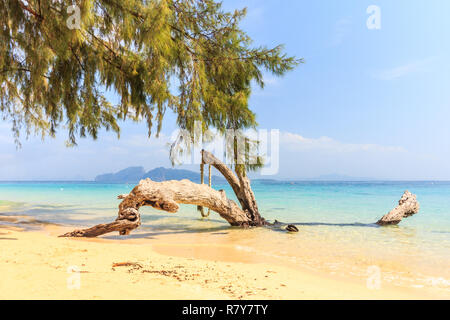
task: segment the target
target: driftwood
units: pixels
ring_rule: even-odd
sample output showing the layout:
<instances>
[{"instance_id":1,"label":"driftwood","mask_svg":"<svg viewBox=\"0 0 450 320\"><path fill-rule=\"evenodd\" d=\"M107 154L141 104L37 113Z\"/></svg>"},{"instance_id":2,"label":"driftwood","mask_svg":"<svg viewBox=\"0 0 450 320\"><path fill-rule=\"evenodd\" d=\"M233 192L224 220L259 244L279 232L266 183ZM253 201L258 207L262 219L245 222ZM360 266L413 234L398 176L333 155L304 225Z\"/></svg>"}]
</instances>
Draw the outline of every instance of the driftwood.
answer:
<instances>
[{"instance_id":1,"label":"driftwood","mask_svg":"<svg viewBox=\"0 0 450 320\"><path fill-rule=\"evenodd\" d=\"M408 191L405 191L403 195L399 201L399 205L387 214L380 219L377 223L379 225L395 225L399 223L402 219L413 215L419 212L420 207L419 203L416 199L416 195L414 195Z\"/></svg>"},{"instance_id":2,"label":"driftwood","mask_svg":"<svg viewBox=\"0 0 450 320\"><path fill-rule=\"evenodd\" d=\"M246 174L245 170L243 166L237 167L236 174L224 164L210 153L202 149L202 159L203 163L212 165L223 175L233 190L243 210L247 216L247 220L244 226L260 226L268 224L262 216L261 218L254 194L251 188L250 181ZM214 211L216 210L210 208Z\"/></svg>"},{"instance_id":3,"label":"driftwood","mask_svg":"<svg viewBox=\"0 0 450 320\"><path fill-rule=\"evenodd\" d=\"M194 183L188 180L156 182L149 179L143 180L127 195L119 195L118 199L123 199L119 206L119 212L116 221L106 224L102 224L86 229L72 231L60 237L96 237L108 233L118 231L120 235L127 235L134 229L140 226L141 222L139 208L143 206L150 206L156 209L172 213L178 212L179 204L190 204L209 208L217 213L233 226L247 227L268 225L266 221L259 213L254 194L250 185L250 181L244 172L237 170L237 176L224 164L208 152L202 151L203 163L212 165L223 174L238 198L241 207L233 201L227 198L224 190L218 191L206 185Z\"/></svg>"},{"instance_id":4,"label":"driftwood","mask_svg":"<svg viewBox=\"0 0 450 320\"><path fill-rule=\"evenodd\" d=\"M143 180L128 194L121 195L117 197L123 200L119 205L118 217L114 222L106 224L100 224L90 228L72 231L65 234L60 237L96 237L108 233L117 231L121 235L127 235L133 230L139 227L141 223L139 209L143 206L150 206L156 209L172 213L177 213L180 204L189 204L207 208L217 213L228 222L231 226L250 227L271 225L260 215L256 200L243 166L236 168L236 174L224 164L208 152L202 150L202 162L215 167L225 178L232 188L241 206L228 198L223 190L217 191L204 184L197 184L188 180L156 182L149 179ZM399 201L399 206L386 215L376 223L380 225L398 224L402 219L418 212L419 206L415 196L407 191ZM284 228L289 232L298 232L298 228L293 225L288 225ZM275 220L274 226L280 223Z\"/></svg>"}]
</instances>

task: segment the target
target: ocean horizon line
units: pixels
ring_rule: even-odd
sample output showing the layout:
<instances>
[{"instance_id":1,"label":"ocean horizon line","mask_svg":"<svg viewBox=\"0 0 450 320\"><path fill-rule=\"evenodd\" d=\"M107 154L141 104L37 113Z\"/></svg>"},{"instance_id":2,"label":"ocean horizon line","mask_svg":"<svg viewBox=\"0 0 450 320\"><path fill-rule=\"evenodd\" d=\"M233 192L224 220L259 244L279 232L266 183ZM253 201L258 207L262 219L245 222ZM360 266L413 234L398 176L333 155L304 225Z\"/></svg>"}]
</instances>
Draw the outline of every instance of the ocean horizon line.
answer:
<instances>
[{"instance_id":1,"label":"ocean horizon line","mask_svg":"<svg viewBox=\"0 0 450 320\"><path fill-rule=\"evenodd\" d=\"M369 179L365 180L363 179L359 180L345 179L340 180L340 179L333 180L333 179L311 179L306 178L298 179L275 179L255 178L250 181L261 182L281 182L285 183L316 182L333 182L337 183L340 182L346 183L350 182L355 183L365 183L388 182L450 182L450 180L422 179L398 179L400 180L392 179ZM66 180L62 179L50 179L48 180L0 180L0 183L78 183L101 184L130 184L139 183L139 181L121 182L103 182L92 180L74 180L70 179Z\"/></svg>"}]
</instances>

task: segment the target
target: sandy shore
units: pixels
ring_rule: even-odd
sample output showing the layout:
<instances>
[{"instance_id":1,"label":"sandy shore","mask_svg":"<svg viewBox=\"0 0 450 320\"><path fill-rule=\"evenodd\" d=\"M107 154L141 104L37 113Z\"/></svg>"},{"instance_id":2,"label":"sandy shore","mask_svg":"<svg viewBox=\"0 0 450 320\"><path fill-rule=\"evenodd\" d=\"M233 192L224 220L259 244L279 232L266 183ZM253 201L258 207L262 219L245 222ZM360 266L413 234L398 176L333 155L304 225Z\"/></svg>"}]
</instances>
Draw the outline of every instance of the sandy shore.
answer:
<instances>
[{"instance_id":1,"label":"sandy shore","mask_svg":"<svg viewBox=\"0 0 450 320\"><path fill-rule=\"evenodd\" d=\"M176 246L171 245L161 254L155 249L163 245L159 239L150 241L93 239L69 239L56 237L66 228L54 227L48 228L44 231L25 231L16 227L0 225L0 299L401 299L438 298L432 293L402 288L386 287L376 290L367 289L365 281L352 279L333 279L328 275L309 272L299 269L264 263L241 263L238 256L231 262L189 258L176 256ZM167 254L170 250L174 250L174 255Z\"/></svg>"}]
</instances>

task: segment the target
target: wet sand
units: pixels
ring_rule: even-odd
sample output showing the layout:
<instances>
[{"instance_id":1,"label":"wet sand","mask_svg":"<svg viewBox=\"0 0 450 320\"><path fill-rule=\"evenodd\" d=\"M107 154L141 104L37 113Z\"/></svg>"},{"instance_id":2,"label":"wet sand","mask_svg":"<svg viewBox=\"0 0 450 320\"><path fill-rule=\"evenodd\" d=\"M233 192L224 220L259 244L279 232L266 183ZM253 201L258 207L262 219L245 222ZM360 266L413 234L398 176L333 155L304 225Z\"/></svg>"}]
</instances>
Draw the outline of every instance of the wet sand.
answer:
<instances>
[{"instance_id":1,"label":"wet sand","mask_svg":"<svg viewBox=\"0 0 450 320\"><path fill-rule=\"evenodd\" d=\"M267 258L260 258L244 250L213 242L194 245L188 241L183 245L183 235L178 235L175 242L173 238L157 237L150 239L76 239L58 238L57 235L72 229L58 226L47 226L41 231L25 229L0 223L0 299L421 299L450 298L440 291L383 285L379 288L370 289L365 278L337 277L318 271L309 270L293 264L273 263Z\"/></svg>"}]
</instances>

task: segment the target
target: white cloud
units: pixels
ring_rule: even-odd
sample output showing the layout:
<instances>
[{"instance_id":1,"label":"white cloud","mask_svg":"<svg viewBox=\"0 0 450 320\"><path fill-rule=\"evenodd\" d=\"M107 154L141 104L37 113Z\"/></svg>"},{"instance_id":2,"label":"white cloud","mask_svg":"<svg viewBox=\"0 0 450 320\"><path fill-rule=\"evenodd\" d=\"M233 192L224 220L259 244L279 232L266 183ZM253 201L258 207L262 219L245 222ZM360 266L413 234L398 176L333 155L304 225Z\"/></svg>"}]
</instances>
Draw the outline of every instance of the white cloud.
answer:
<instances>
[{"instance_id":1,"label":"white cloud","mask_svg":"<svg viewBox=\"0 0 450 320\"><path fill-rule=\"evenodd\" d=\"M10 145L14 143L12 135L12 133L10 137L8 137L8 136L4 134L0 134L0 144L6 144Z\"/></svg>"},{"instance_id":2,"label":"white cloud","mask_svg":"<svg viewBox=\"0 0 450 320\"><path fill-rule=\"evenodd\" d=\"M6 137L8 129L0 130L0 151L0 180L50 180L91 179L99 174L118 171L129 166L142 166L147 170L162 166L171 167L168 149L169 136L162 134L158 140L155 136L149 139L145 133L145 127L127 127L118 141L113 134L102 133L97 142L87 139L80 139L78 147L66 148L64 144L64 134L60 134L61 138L42 141L38 138L22 141L22 148L17 150L12 136ZM311 138L290 132L280 132L280 172L275 176L265 176L265 178L279 178L292 179L311 178L323 175L337 173L355 177L365 177L397 179L421 179L450 177L450 173L442 157L425 156L415 151L407 150L403 147L377 144L344 142L328 137ZM188 169L198 169L198 165Z\"/></svg>"},{"instance_id":3,"label":"white cloud","mask_svg":"<svg viewBox=\"0 0 450 320\"><path fill-rule=\"evenodd\" d=\"M373 77L380 80L394 80L414 73L421 72L427 72L431 70L434 60L435 62L435 57L431 57L419 60L416 60L406 64L394 67L376 71L373 73Z\"/></svg>"},{"instance_id":4,"label":"white cloud","mask_svg":"<svg viewBox=\"0 0 450 320\"><path fill-rule=\"evenodd\" d=\"M249 25L256 26L261 24L264 23L264 8L259 6L253 6L255 5L249 6L247 4L247 14L244 20L244 24Z\"/></svg>"},{"instance_id":5,"label":"white cloud","mask_svg":"<svg viewBox=\"0 0 450 320\"><path fill-rule=\"evenodd\" d=\"M283 147L292 151L311 151L318 150L333 153L371 152L407 152L403 147L391 146L385 146L374 144L364 144L344 143L328 137L312 138L306 138L300 135L288 132L281 133L280 142Z\"/></svg>"},{"instance_id":6,"label":"white cloud","mask_svg":"<svg viewBox=\"0 0 450 320\"><path fill-rule=\"evenodd\" d=\"M328 137L311 138L289 132L280 132L280 148L279 173L272 178L287 179L310 179L325 175L335 174L360 178L389 179L395 180L445 178L442 173L435 170L440 160L422 156L420 152L408 150L404 146L386 145L371 143L360 143L344 142Z\"/></svg>"},{"instance_id":7,"label":"white cloud","mask_svg":"<svg viewBox=\"0 0 450 320\"><path fill-rule=\"evenodd\" d=\"M153 137L149 139L146 134L122 133L121 139L117 139L113 133L102 132L98 140L94 141L90 139L78 139L78 146L67 148L65 144L65 135L62 131L56 139L47 138L44 142L38 137L22 138L22 148L16 149L12 135L7 136L8 128L2 128L0 132L0 180L54 180L91 179L99 174L117 171L130 166L144 166L147 170L159 166L171 166L166 145L167 137L162 135L160 140ZM131 127L130 131L135 130Z\"/></svg>"},{"instance_id":8,"label":"white cloud","mask_svg":"<svg viewBox=\"0 0 450 320\"><path fill-rule=\"evenodd\" d=\"M338 20L334 26L333 30L333 34L331 42L331 46L338 46L343 43L344 40L350 31L351 26L351 22L348 18L345 18Z\"/></svg>"},{"instance_id":9,"label":"white cloud","mask_svg":"<svg viewBox=\"0 0 450 320\"><path fill-rule=\"evenodd\" d=\"M129 135L121 139L123 145L141 148L149 147L149 146L161 148L165 148L169 140L169 137L162 133L161 132L159 136L157 139L154 135L150 138L145 134L137 134Z\"/></svg>"},{"instance_id":10,"label":"white cloud","mask_svg":"<svg viewBox=\"0 0 450 320\"><path fill-rule=\"evenodd\" d=\"M12 154L7 154L1 153L0 156L0 163L2 163L2 161L10 161L14 159L14 155Z\"/></svg>"},{"instance_id":11,"label":"white cloud","mask_svg":"<svg viewBox=\"0 0 450 320\"><path fill-rule=\"evenodd\" d=\"M265 75L263 79L266 86L268 85L273 86L275 86L279 84L279 78L275 76L267 75Z\"/></svg>"}]
</instances>

